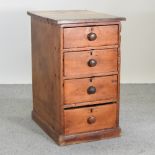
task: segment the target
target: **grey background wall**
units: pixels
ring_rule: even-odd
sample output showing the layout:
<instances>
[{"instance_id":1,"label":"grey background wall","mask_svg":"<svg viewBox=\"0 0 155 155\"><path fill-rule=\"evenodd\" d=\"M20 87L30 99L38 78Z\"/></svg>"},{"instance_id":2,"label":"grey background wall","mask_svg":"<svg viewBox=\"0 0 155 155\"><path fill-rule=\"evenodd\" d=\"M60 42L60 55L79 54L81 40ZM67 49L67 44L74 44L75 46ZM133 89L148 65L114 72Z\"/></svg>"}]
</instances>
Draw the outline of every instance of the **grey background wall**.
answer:
<instances>
[{"instance_id":1,"label":"grey background wall","mask_svg":"<svg viewBox=\"0 0 155 155\"><path fill-rule=\"evenodd\" d=\"M11 84L18 83L31 83L31 60L30 21L30 17L26 13L27 10L57 10L64 9L62 10L73 9L84 9L107 13L126 17L128 21L123 22L122 37L122 57L121 80L122 83L155 83L155 17L155 0L117 0L77 0L26 0L0 0L0 84L4 84L7 83Z\"/></svg>"}]
</instances>

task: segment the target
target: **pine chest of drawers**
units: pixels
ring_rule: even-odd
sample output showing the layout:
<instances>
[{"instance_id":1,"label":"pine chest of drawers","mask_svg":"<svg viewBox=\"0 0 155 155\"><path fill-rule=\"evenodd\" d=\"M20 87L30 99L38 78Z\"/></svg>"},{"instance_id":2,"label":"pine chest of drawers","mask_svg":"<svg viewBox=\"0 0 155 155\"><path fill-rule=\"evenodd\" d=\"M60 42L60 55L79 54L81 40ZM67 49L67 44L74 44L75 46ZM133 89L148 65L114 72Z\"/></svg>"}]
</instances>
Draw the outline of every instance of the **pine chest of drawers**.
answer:
<instances>
[{"instance_id":1,"label":"pine chest of drawers","mask_svg":"<svg viewBox=\"0 0 155 155\"><path fill-rule=\"evenodd\" d=\"M89 11L40 11L38 12L27 12L31 17L32 49L32 66L33 100L33 105L32 118L47 134L55 140L57 144L62 145L102 139L107 138L116 137L120 135L119 118L119 103L120 81L120 42L121 20L125 20L125 18L112 16L100 13L97 13Z\"/></svg>"}]
</instances>

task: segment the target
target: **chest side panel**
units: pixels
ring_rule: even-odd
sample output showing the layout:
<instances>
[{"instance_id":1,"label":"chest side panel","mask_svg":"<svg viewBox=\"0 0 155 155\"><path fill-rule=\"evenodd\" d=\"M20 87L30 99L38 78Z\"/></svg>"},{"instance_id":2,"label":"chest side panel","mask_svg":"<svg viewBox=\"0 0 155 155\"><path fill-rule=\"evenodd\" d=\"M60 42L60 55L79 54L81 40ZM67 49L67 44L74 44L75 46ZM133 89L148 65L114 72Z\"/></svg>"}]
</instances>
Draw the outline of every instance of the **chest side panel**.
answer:
<instances>
[{"instance_id":1,"label":"chest side panel","mask_svg":"<svg viewBox=\"0 0 155 155\"><path fill-rule=\"evenodd\" d=\"M61 102L62 104L61 95L61 58L60 49L61 45L60 40L60 29L58 26L50 24L46 22L41 21L33 17L32 18L32 65L33 87L33 109L46 124L51 128L57 132L60 132L61 127Z\"/></svg>"}]
</instances>

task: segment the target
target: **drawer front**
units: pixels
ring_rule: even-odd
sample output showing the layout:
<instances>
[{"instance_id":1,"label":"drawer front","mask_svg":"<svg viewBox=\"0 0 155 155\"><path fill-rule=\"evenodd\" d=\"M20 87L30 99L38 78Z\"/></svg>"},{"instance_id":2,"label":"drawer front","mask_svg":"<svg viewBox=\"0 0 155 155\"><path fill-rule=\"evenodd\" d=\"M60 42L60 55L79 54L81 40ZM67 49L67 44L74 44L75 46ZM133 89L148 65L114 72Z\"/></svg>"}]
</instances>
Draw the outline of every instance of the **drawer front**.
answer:
<instances>
[{"instance_id":1,"label":"drawer front","mask_svg":"<svg viewBox=\"0 0 155 155\"><path fill-rule=\"evenodd\" d=\"M113 75L115 76L98 77L81 79L65 80L64 83L64 103L67 104L78 103L82 102L95 101L105 100L106 102L110 101L109 102L116 100L117 94L117 75Z\"/></svg>"},{"instance_id":2,"label":"drawer front","mask_svg":"<svg viewBox=\"0 0 155 155\"><path fill-rule=\"evenodd\" d=\"M66 110L64 111L65 127L65 134L71 134L83 132L92 131L103 129L113 128L116 127L117 104L115 103L111 104L109 104L100 106L83 108L74 109Z\"/></svg>"},{"instance_id":3,"label":"drawer front","mask_svg":"<svg viewBox=\"0 0 155 155\"><path fill-rule=\"evenodd\" d=\"M106 26L102 26L86 27L84 27L68 28L64 28L64 47L65 49L70 48L87 47L105 46L106 45L114 45L118 44L119 39L118 38L118 25L110 25Z\"/></svg>"},{"instance_id":4,"label":"drawer front","mask_svg":"<svg viewBox=\"0 0 155 155\"><path fill-rule=\"evenodd\" d=\"M85 51L81 52L69 52L64 54L64 75L67 76L87 75L89 74L102 73L114 72L117 71L117 49L106 49L104 50Z\"/></svg>"}]
</instances>

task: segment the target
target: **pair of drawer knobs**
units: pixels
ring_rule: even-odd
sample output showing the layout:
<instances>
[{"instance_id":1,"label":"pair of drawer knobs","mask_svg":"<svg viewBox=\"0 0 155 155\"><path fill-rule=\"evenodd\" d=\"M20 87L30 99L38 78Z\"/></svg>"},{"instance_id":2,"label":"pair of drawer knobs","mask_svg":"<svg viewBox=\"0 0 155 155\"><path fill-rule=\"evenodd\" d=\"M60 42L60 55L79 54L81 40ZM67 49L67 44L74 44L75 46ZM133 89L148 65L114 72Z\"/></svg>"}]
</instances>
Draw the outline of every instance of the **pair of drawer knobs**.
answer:
<instances>
[{"instance_id":1,"label":"pair of drawer knobs","mask_svg":"<svg viewBox=\"0 0 155 155\"><path fill-rule=\"evenodd\" d=\"M96 40L97 36L96 34L91 32L91 34L90 32L87 36L87 39L90 41L92 41ZM97 66L95 65L97 64L96 60L92 59L91 58L88 62L88 66L91 67Z\"/></svg>"}]
</instances>

